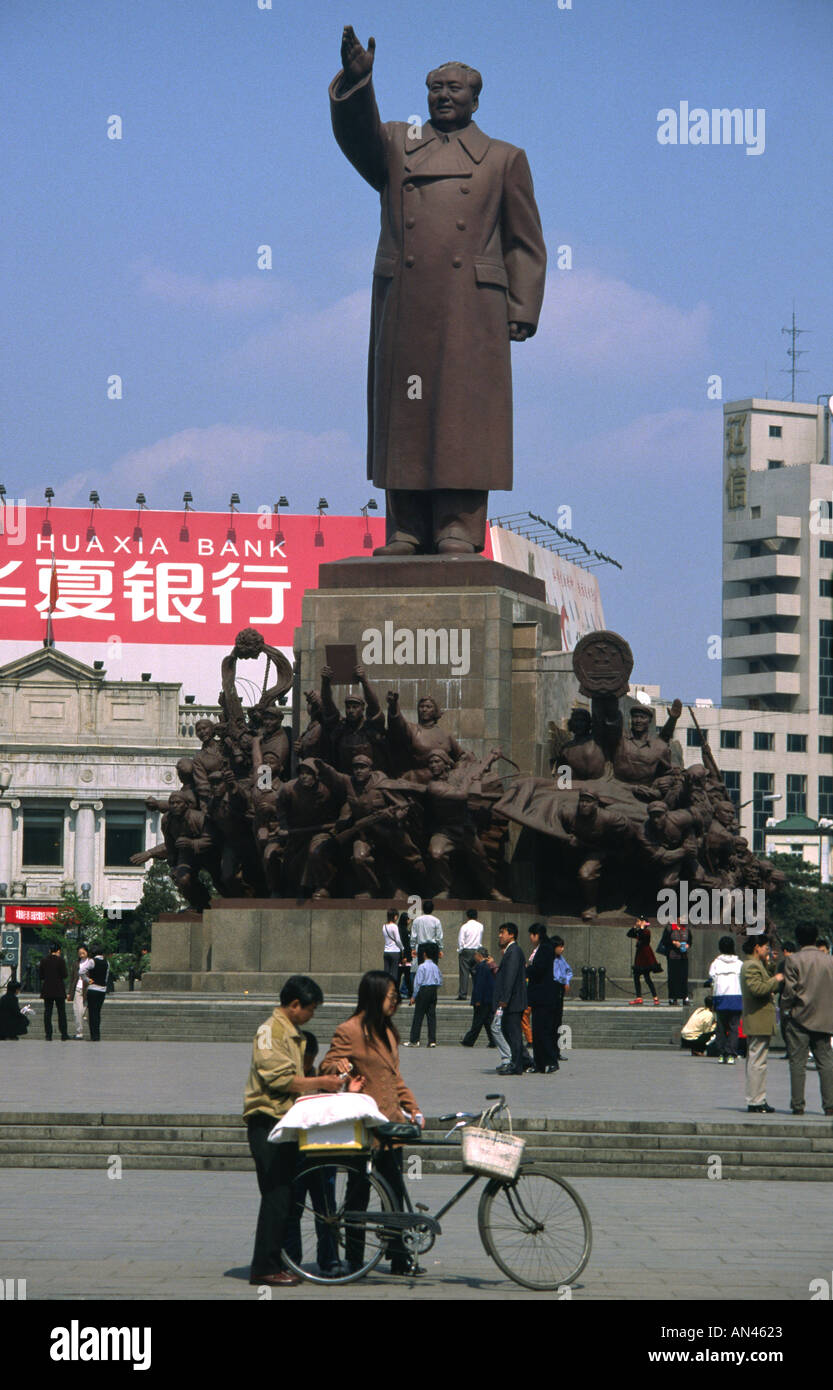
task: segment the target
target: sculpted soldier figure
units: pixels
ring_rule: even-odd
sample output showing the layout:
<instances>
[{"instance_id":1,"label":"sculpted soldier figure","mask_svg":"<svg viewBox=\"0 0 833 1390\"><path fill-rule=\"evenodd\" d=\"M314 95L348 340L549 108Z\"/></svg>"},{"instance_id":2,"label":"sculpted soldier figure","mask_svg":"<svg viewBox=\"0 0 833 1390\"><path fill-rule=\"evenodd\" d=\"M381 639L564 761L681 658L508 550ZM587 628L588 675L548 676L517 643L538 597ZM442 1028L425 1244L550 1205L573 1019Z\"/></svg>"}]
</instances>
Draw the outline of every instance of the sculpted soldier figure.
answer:
<instances>
[{"instance_id":1,"label":"sculpted soldier figure","mask_svg":"<svg viewBox=\"0 0 833 1390\"><path fill-rule=\"evenodd\" d=\"M613 755L613 775L620 781L649 788L656 778L666 772L671 765L668 743L664 737L651 734L650 729L653 719L653 712L648 706L634 705L630 712L630 730L620 738Z\"/></svg>"},{"instance_id":2,"label":"sculpted soldier figure","mask_svg":"<svg viewBox=\"0 0 833 1390\"><path fill-rule=\"evenodd\" d=\"M450 764L455 764L463 757L464 751L454 736L437 727L443 711L432 696L421 697L417 707L417 724L406 721L399 708L399 696L397 691L389 691L387 696L388 714L388 732L392 755L401 770L426 770L431 753L440 750L449 760Z\"/></svg>"},{"instance_id":3,"label":"sculpted soldier figure","mask_svg":"<svg viewBox=\"0 0 833 1390\"><path fill-rule=\"evenodd\" d=\"M606 807L598 794L580 789L575 807L562 806L558 812L560 821L568 837L570 846L581 854L581 859L578 874L584 905L581 918L586 921L593 920L597 914L598 888L603 865L612 858L623 859L631 837L630 825L623 815Z\"/></svg>"},{"instance_id":4,"label":"sculpted soldier figure","mask_svg":"<svg viewBox=\"0 0 833 1390\"><path fill-rule=\"evenodd\" d=\"M347 775L351 773L355 755L360 753L369 756L375 769L384 770L387 764L387 747L385 733L385 718L378 699L361 665L354 669L355 680L361 685L364 698L349 694L345 699L345 715L340 716L332 697L332 669L326 665L321 671L321 690L320 694L324 728L330 753L329 759L340 773Z\"/></svg>"},{"instance_id":5,"label":"sculpted soldier figure","mask_svg":"<svg viewBox=\"0 0 833 1390\"><path fill-rule=\"evenodd\" d=\"M471 774L453 781L453 765L448 755L440 750L433 750L428 757L427 766L431 779L426 788L426 809L429 867L433 897L437 900L450 896L453 876L462 869L472 883L474 891L496 901L508 901L496 888L494 874L484 846L478 836L469 802L481 789L480 779L498 753L471 769Z\"/></svg>"},{"instance_id":6,"label":"sculpted soldier figure","mask_svg":"<svg viewBox=\"0 0 833 1390\"><path fill-rule=\"evenodd\" d=\"M380 122L371 80L376 41L364 49L350 26L343 31L342 69L329 87L333 130L343 153L381 198L381 231L374 269L368 393L368 477L387 494L387 544L376 554L476 553L484 547L488 490L512 488L511 341L523 342L535 333L544 291L546 253L527 160L523 150L486 136L472 120L482 86L480 73L460 62L447 63L427 75L429 122Z\"/></svg>"},{"instance_id":7,"label":"sculpted soldier figure","mask_svg":"<svg viewBox=\"0 0 833 1390\"><path fill-rule=\"evenodd\" d=\"M299 764L298 777L280 785L275 802L275 816L278 826L277 843L284 848L284 875L286 884L316 898L329 896L327 886L335 871L335 845L330 834L345 798L343 778L318 759L305 759Z\"/></svg>"},{"instance_id":8,"label":"sculpted soldier figure","mask_svg":"<svg viewBox=\"0 0 833 1390\"><path fill-rule=\"evenodd\" d=\"M575 780L589 781L601 778L604 774L606 761L604 751L594 737L592 715L587 709L577 707L572 711L568 720L567 728L573 737L561 747L556 756L552 774L557 777L559 765L569 766Z\"/></svg>"},{"instance_id":9,"label":"sculpted soldier figure","mask_svg":"<svg viewBox=\"0 0 833 1390\"><path fill-rule=\"evenodd\" d=\"M217 736L220 726L209 718L200 718L195 724L195 733L201 744L201 750L192 757L192 771L194 788L198 802L202 809L206 809L211 793L211 774L224 771L226 764Z\"/></svg>"},{"instance_id":10,"label":"sculpted soldier figure","mask_svg":"<svg viewBox=\"0 0 833 1390\"><path fill-rule=\"evenodd\" d=\"M691 812L682 809L671 812L663 801L653 801L647 807L648 816L640 835L643 850L649 860L658 867L662 875L661 881L662 887L676 887L682 879L689 881L700 881L704 876L704 872L698 861L697 823Z\"/></svg>"},{"instance_id":11,"label":"sculpted soldier figure","mask_svg":"<svg viewBox=\"0 0 833 1390\"><path fill-rule=\"evenodd\" d=\"M392 891L407 894L425 889L426 872L423 860L406 827L410 808L403 789L407 784L393 782L374 767L368 755L358 754L354 758L351 778L345 780L347 799L340 813L336 828L336 833L358 827L352 839L351 867L359 887L356 897L379 897L384 883L392 876L396 881ZM417 789L409 787L411 794Z\"/></svg>"}]
</instances>

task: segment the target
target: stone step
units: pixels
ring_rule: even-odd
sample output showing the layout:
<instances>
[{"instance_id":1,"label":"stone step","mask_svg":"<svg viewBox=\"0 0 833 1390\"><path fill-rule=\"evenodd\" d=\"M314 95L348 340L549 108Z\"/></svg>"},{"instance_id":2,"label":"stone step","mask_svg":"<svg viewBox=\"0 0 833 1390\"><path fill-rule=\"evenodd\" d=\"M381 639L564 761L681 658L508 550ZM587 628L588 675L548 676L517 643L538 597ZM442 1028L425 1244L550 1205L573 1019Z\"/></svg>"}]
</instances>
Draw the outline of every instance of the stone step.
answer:
<instances>
[{"instance_id":1,"label":"stone step","mask_svg":"<svg viewBox=\"0 0 833 1390\"><path fill-rule=\"evenodd\" d=\"M612 1162L578 1160L575 1154L557 1166L558 1173L569 1178L616 1177L660 1180L672 1178L704 1180L704 1164L688 1163L669 1168L650 1159L640 1163L638 1174L618 1157ZM192 1171L222 1171L251 1172L253 1166L249 1155L226 1157L180 1155L176 1156L142 1154L130 1158L128 1165L131 1170ZM787 1166L774 1162L769 1165L754 1167L741 1163L736 1166L724 1164L722 1180L791 1181L831 1182L830 1168ZM101 1156L71 1153L10 1155L0 1153L0 1168L89 1169L101 1169ZM461 1176L459 1161L443 1160L425 1168L427 1173Z\"/></svg>"}]
</instances>

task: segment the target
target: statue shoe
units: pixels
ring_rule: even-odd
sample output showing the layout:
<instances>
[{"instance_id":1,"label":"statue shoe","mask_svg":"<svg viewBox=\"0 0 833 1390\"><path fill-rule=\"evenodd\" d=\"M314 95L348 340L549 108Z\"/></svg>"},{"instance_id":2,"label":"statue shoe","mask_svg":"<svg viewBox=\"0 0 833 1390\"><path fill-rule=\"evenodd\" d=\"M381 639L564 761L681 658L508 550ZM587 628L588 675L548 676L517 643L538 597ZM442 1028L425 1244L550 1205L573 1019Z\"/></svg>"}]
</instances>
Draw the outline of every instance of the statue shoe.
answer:
<instances>
[{"instance_id":1,"label":"statue shoe","mask_svg":"<svg viewBox=\"0 0 833 1390\"><path fill-rule=\"evenodd\" d=\"M416 545L409 542L401 541L392 541L384 545L373 550L373 556L411 556L417 554L417 549Z\"/></svg>"},{"instance_id":2,"label":"statue shoe","mask_svg":"<svg viewBox=\"0 0 833 1390\"><path fill-rule=\"evenodd\" d=\"M441 539L437 544L437 553L441 555L448 554L475 555L475 546L471 543L466 541L453 538Z\"/></svg>"}]
</instances>

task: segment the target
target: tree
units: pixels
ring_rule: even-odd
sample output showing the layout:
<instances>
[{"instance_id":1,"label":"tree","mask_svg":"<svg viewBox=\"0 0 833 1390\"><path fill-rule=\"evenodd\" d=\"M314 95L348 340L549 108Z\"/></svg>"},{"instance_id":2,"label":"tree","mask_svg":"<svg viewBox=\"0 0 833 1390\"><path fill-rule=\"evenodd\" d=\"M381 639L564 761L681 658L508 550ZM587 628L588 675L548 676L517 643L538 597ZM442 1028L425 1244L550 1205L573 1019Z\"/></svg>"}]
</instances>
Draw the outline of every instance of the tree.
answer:
<instances>
[{"instance_id":1,"label":"tree","mask_svg":"<svg viewBox=\"0 0 833 1390\"><path fill-rule=\"evenodd\" d=\"M67 889L62 894L61 903L50 925L34 927L35 932L39 939L47 943L58 942L65 951L74 951L80 943L88 945L100 941L108 955L116 951L118 947L119 930L117 924L109 918L106 910L80 897L76 891Z\"/></svg>"},{"instance_id":2,"label":"tree","mask_svg":"<svg viewBox=\"0 0 833 1390\"><path fill-rule=\"evenodd\" d=\"M769 861L785 875L785 881L770 900L770 912L781 940L795 940L795 929L800 924L815 926L822 935L830 935L833 928L833 887L829 884L821 884L820 870L797 854L777 853L768 856Z\"/></svg>"},{"instance_id":3,"label":"tree","mask_svg":"<svg viewBox=\"0 0 833 1390\"><path fill-rule=\"evenodd\" d=\"M183 909L186 905L171 879L165 861L153 860L144 880L142 897L133 912L133 950L138 956L142 950L149 950L151 945L151 925L162 913L177 912Z\"/></svg>"}]
</instances>

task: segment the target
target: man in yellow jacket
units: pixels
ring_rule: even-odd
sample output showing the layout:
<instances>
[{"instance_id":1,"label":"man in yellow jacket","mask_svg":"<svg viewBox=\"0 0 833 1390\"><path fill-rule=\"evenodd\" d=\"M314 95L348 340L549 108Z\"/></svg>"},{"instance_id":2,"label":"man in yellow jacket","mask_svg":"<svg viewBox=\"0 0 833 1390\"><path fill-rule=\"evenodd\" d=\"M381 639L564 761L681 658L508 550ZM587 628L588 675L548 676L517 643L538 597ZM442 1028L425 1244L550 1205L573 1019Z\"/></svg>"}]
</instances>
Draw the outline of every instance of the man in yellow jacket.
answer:
<instances>
[{"instance_id":1,"label":"man in yellow jacket","mask_svg":"<svg viewBox=\"0 0 833 1390\"><path fill-rule=\"evenodd\" d=\"M775 1027L776 1016L773 995L784 978L782 973L774 973L770 964L770 948L762 936L751 936L744 941L742 949L746 959L741 971L741 983L743 1006L743 1027L747 1040L746 1076L747 1110L753 1113L773 1113L774 1108L766 1102L766 1068L771 1037Z\"/></svg>"},{"instance_id":2,"label":"man in yellow jacket","mask_svg":"<svg viewBox=\"0 0 833 1390\"><path fill-rule=\"evenodd\" d=\"M280 990L280 1004L258 1029L253 1042L252 1061L245 1092L244 1111L250 1149L255 1163L261 1199L249 1283L277 1287L296 1285L301 1279L282 1265L281 1254L291 1213L292 1185L296 1169L297 1151L293 1143L272 1144L267 1135L300 1095L315 1092L338 1092L344 1085L341 1075L305 1077L304 1073L305 1039L301 1029L313 1016L318 1005L323 1004L323 994L317 983L307 976L291 976Z\"/></svg>"}]
</instances>

